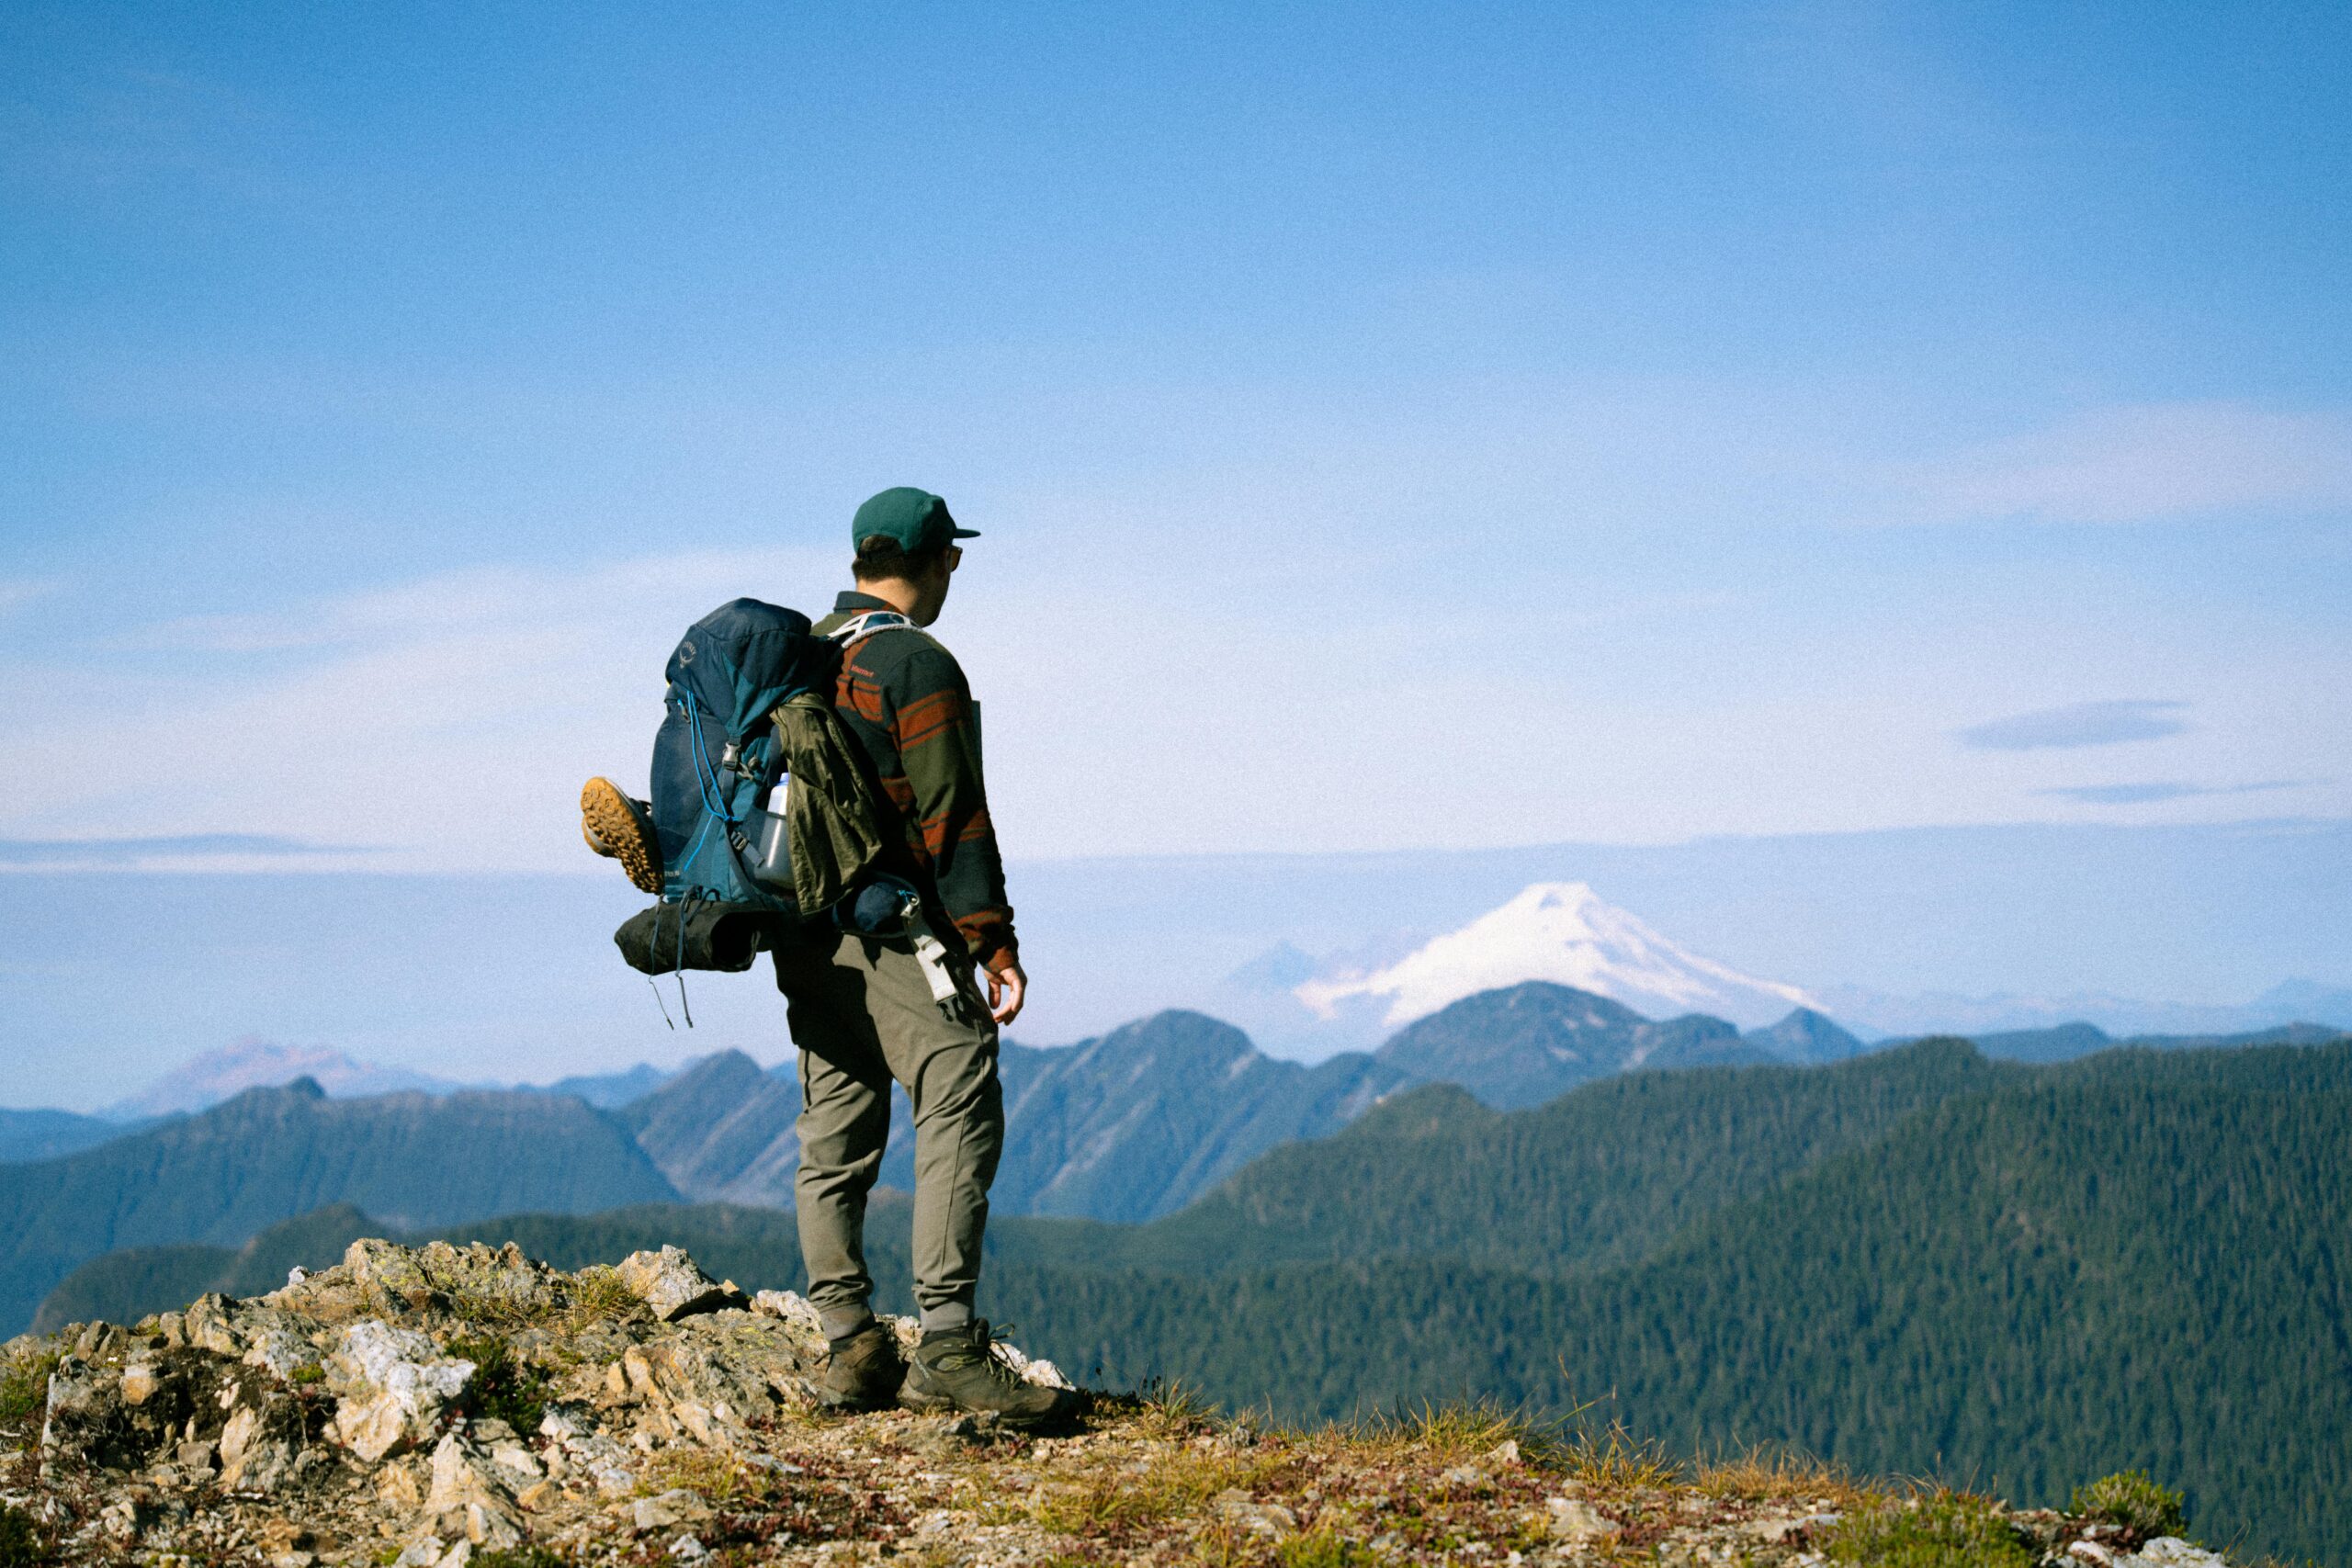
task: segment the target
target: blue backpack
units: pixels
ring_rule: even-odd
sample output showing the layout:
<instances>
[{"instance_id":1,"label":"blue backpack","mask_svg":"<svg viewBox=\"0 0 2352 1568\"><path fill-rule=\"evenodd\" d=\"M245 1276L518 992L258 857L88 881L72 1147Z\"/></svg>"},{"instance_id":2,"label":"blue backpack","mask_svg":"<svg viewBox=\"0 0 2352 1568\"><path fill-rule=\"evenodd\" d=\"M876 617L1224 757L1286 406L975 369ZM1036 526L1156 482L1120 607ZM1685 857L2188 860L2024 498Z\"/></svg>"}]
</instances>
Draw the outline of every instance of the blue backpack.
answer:
<instances>
[{"instance_id":1,"label":"blue backpack","mask_svg":"<svg viewBox=\"0 0 2352 1568\"><path fill-rule=\"evenodd\" d=\"M831 705L844 645L816 634L807 615L744 597L721 606L689 627L666 664L665 716L656 736L650 771L650 812L662 872L662 897L619 928L615 939L628 964L651 976L693 968L738 972L818 917L871 935L902 930L918 902L912 885L871 869L881 840L873 787ZM875 612L844 630L851 637L907 619ZM786 773L792 773L789 807L772 802Z\"/></svg>"},{"instance_id":2,"label":"blue backpack","mask_svg":"<svg viewBox=\"0 0 2352 1568\"><path fill-rule=\"evenodd\" d=\"M666 663L665 716L655 739L650 773L650 807L664 873L664 898L740 904L778 912L797 912L788 888L759 879L746 857L753 848L741 828L763 803L785 765L773 716L790 697L815 693L830 706L840 664L841 648L815 633L804 614L742 597L723 605L691 626Z\"/></svg>"}]
</instances>

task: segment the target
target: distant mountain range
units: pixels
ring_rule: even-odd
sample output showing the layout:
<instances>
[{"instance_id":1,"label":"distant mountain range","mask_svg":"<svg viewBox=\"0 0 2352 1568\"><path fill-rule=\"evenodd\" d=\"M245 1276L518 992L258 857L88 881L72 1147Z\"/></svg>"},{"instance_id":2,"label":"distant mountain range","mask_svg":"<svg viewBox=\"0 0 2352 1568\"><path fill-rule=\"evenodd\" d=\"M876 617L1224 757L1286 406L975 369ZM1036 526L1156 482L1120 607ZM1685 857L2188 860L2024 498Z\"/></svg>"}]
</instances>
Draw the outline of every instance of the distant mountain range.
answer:
<instances>
[{"instance_id":1,"label":"distant mountain range","mask_svg":"<svg viewBox=\"0 0 2352 1568\"><path fill-rule=\"evenodd\" d=\"M1310 1067L1267 1058L1237 1029L1197 1014L1169 1011L1073 1046L1041 1050L1006 1043L999 1057L1009 1131L991 1200L997 1213L1083 1213L1108 1219L1144 1219L1179 1207L1242 1163L1277 1143L1327 1135L1410 1078L1363 1055L1344 1056ZM787 1205L797 1160L798 1086L789 1068L764 1071L739 1051L706 1057L617 1113L671 1180L695 1200ZM904 1096L898 1096L882 1181L906 1190L912 1187L913 1133Z\"/></svg>"},{"instance_id":2,"label":"distant mountain range","mask_svg":"<svg viewBox=\"0 0 2352 1568\"><path fill-rule=\"evenodd\" d=\"M1847 987L1813 992L1781 980L1759 978L1681 946L1581 882L1540 882L1454 930L1430 938L1400 933L1318 959L1284 942L1227 976L1204 1011L1236 1023L1284 1059L1317 1061L1377 1051L1394 1035L1468 998L1540 980L1601 998L1650 1019L1702 1018L1727 1021L1768 1058L1826 1061L1869 1039L1881 1042L1948 1032L1974 1038L2087 1025L2105 1035L2243 1036L2294 1022L2352 1028L2352 990L2289 980L2242 1008L2154 1004L2109 996L1896 997ZM502 1086L459 1083L322 1047L286 1046L250 1036L203 1055L89 1119L64 1112L0 1112L0 1161L42 1157L103 1140L107 1122L133 1124L204 1109L248 1088L308 1077L342 1099L412 1089L434 1093ZM672 1075L643 1064L624 1072L577 1076L523 1089L573 1096L607 1110L644 1098ZM771 1202L780 1179L718 1139L709 1168L693 1180L695 1190ZM1555 1091L1578 1079L1539 1067L1529 1082ZM1621 1066L1647 1061L1646 1047L1614 1053ZM1009 1047L1006 1072L1010 1085L1026 1059ZM1114 1030L1071 1048L1083 1052L1123 1032ZM1481 1093L1521 1096L1498 1081Z\"/></svg>"},{"instance_id":3,"label":"distant mountain range","mask_svg":"<svg viewBox=\"0 0 2352 1568\"><path fill-rule=\"evenodd\" d=\"M651 1090L607 1111L576 1092L487 1089L330 1100L313 1079L258 1089L78 1151L0 1168L0 1331L22 1322L54 1282L85 1259L126 1245L236 1246L270 1223L336 1202L356 1203L386 1223L415 1228L533 1206L565 1212L684 1198L786 1206L797 1161L796 1079L726 1051L665 1078L646 1068L624 1080L580 1080L593 1096L652 1079ZM1801 1011L1751 1038L1709 1017L1654 1022L1609 999L1540 981L1465 998L1408 1028L1375 1054L1348 1053L1312 1066L1269 1058L1237 1029L1197 1013L1166 1012L1067 1048L1003 1046L1001 1061L1009 1133L992 1198L998 1212L1140 1221L1176 1211L1271 1147L1330 1135L1400 1089L1452 1081L1500 1108L1537 1103L1593 1078L1643 1067L1839 1058L1860 1047L1825 1018ZM17 1133L39 1150L97 1134L88 1119L23 1117ZM910 1189L915 1139L899 1096L882 1181ZM250 1072L269 1058L249 1050L233 1068Z\"/></svg>"},{"instance_id":4,"label":"distant mountain range","mask_svg":"<svg viewBox=\"0 0 2352 1568\"><path fill-rule=\"evenodd\" d=\"M42 1156L16 1150L40 1148L43 1136L63 1139L66 1145L84 1146L162 1117L202 1111L253 1088L280 1086L306 1078L334 1098L350 1099L407 1091L441 1094L509 1087L494 1082L461 1082L406 1068L357 1059L344 1052L319 1046L289 1046L250 1036L197 1056L132 1095L107 1105L92 1117L54 1111L17 1111L0 1110L0 1161ZM568 1095L607 1109L643 1096L671 1075L640 1063L624 1072L569 1077L548 1085L514 1085L521 1091Z\"/></svg>"},{"instance_id":5,"label":"distant mountain range","mask_svg":"<svg viewBox=\"0 0 2352 1568\"><path fill-rule=\"evenodd\" d=\"M533 1205L565 1212L682 1199L788 1206L797 1158L798 1088L790 1069L765 1070L741 1052L721 1052L671 1076L649 1067L529 1089L402 1093L331 1100L310 1077L131 1129L62 1113L19 1112L1 1120L0 1194L0 1331L22 1320L53 1283L83 1260L123 1245L236 1246L271 1222L336 1202L356 1203L385 1223L424 1227ZM1864 1054L1863 1043L1819 1012L1804 1008L1749 1032L1703 1013L1657 1021L1607 997L1544 980L1467 995L1406 1025L1373 1053L1344 1052L1310 1066L1269 1057L1233 1026L1195 1012L1163 1012L1072 1046L1041 1049L1006 1043L1001 1057L1009 1133L992 1198L997 1213L1141 1222L1177 1212L1272 1148L1329 1137L1401 1090L1448 1083L1498 1111L1538 1106L1598 1079L1667 1069L1836 1063ZM2025 1061L2066 1060L2115 1043L2096 1027L1984 1035L1986 1055ZM287 1056L254 1045L175 1079L184 1089L270 1069ZM910 1189L915 1142L902 1097L898 1096L883 1183ZM2281 1041L2324 1038L2325 1030L2272 1032Z\"/></svg>"},{"instance_id":6,"label":"distant mountain range","mask_svg":"<svg viewBox=\"0 0 2352 1568\"><path fill-rule=\"evenodd\" d=\"M55 1110L0 1110L0 1164L46 1159L71 1153L117 1138L132 1129L120 1122Z\"/></svg>"}]
</instances>

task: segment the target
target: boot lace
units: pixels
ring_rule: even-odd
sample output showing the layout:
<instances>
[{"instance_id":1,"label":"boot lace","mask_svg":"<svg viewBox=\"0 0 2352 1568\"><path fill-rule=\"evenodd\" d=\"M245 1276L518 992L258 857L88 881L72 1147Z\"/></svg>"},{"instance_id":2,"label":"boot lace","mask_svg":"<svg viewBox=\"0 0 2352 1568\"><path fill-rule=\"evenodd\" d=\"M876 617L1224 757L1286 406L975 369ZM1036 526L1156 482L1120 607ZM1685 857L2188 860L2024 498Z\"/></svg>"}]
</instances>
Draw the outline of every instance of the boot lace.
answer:
<instances>
[{"instance_id":1,"label":"boot lace","mask_svg":"<svg viewBox=\"0 0 2352 1568\"><path fill-rule=\"evenodd\" d=\"M958 1370L977 1364L994 1381L1008 1387L1020 1385L1022 1381L996 1343L1000 1334L1009 1335L1014 1327L1010 1323L994 1331L987 1321L975 1319L971 1325L968 1341L955 1347L937 1361L942 1370Z\"/></svg>"}]
</instances>

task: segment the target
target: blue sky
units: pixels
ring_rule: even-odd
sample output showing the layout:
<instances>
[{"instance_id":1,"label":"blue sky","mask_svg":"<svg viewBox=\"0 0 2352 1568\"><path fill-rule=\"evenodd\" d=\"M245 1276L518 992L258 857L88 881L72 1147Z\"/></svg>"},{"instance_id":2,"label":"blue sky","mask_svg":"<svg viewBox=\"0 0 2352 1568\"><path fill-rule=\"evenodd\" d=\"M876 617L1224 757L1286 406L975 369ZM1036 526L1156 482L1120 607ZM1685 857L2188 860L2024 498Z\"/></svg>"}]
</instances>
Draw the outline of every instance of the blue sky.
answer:
<instances>
[{"instance_id":1,"label":"blue sky","mask_svg":"<svg viewBox=\"0 0 2352 1568\"><path fill-rule=\"evenodd\" d=\"M848 512L883 484L929 485L981 530L943 626L986 700L995 811L1014 857L1480 847L2020 822L2153 824L2352 817L2352 11L2323 5L942 7L17 5L0 18L0 840L232 835L147 854L145 865L586 872L570 808L585 773L641 777L667 646L708 604L741 592L813 607L838 587Z\"/></svg>"}]
</instances>

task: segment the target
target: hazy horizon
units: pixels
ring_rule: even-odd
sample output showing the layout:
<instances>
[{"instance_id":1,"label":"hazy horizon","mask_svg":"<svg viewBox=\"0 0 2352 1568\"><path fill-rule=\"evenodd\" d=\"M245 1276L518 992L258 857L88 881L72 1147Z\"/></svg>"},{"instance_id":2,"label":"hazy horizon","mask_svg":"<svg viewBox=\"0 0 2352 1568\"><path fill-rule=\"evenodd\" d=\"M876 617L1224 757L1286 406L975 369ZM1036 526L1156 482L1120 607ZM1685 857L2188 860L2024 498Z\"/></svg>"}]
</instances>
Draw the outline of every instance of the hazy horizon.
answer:
<instances>
[{"instance_id":1,"label":"hazy horizon","mask_svg":"<svg viewBox=\"0 0 2352 1568\"><path fill-rule=\"evenodd\" d=\"M1486 852L1137 857L1013 864L1009 874L1035 983L1032 1010L1011 1032L1027 1044L1066 1043L1170 1005L1198 1007L1244 1026L1272 1053L1309 1057L1364 1041L1296 1025L1296 1005L1228 979L1283 943L1317 958L1398 945L1458 927L1536 881L1583 881L1690 950L1756 976L1822 990L1853 985L1884 996L2089 995L2217 1007L2241 1005L2289 978L2350 985L2352 821L2153 829L2015 826L1702 840L1666 846L1549 845ZM770 1064L789 1053L780 1003L766 972L687 977L697 1029L669 1029L645 979L619 964L609 936L639 898L601 862L594 876L81 872L0 872L0 919L17 936L0 972L0 1003L25 1048L12 1064L6 1100L89 1108L202 1052L250 1034L461 1079L495 1059L505 1077L542 1081L738 1047Z\"/></svg>"}]
</instances>

